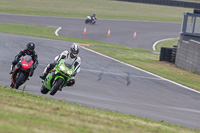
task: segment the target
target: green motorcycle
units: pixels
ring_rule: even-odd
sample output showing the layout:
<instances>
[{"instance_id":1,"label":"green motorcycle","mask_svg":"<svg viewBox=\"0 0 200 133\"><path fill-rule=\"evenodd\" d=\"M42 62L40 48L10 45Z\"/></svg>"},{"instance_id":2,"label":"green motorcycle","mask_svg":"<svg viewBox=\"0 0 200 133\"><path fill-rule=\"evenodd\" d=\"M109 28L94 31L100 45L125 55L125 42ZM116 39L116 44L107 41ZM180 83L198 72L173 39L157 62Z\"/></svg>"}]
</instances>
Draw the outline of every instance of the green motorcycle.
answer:
<instances>
[{"instance_id":1,"label":"green motorcycle","mask_svg":"<svg viewBox=\"0 0 200 133\"><path fill-rule=\"evenodd\" d=\"M59 63L60 64L56 65L46 77L41 88L41 93L43 94L47 94L50 90L50 95L54 95L59 89L61 91L63 87L67 86L68 81L74 74L74 65L67 64L63 58Z\"/></svg>"}]
</instances>

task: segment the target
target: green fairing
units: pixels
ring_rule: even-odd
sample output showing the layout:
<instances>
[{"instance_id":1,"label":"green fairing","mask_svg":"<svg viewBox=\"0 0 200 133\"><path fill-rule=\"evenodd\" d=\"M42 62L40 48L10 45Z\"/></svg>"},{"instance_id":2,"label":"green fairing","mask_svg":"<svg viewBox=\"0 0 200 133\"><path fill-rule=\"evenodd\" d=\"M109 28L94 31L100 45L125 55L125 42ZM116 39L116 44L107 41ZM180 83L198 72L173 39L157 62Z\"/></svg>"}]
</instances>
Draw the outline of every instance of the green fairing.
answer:
<instances>
[{"instance_id":1,"label":"green fairing","mask_svg":"<svg viewBox=\"0 0 200 133\"><path fill-rule=\"evenodd\" d=\"M63 59L59 62L60 63L53 68L55 69L52 69L52 70L47 76L45 79L44 85L47 89L51 90L52 86L51 82L52 83L53 83L52 80L56 81L59 77L60 78L63 79L62 88L65 86L66 86L67 82L67 80L71 78L74 74L74 65L72 68L68 68L67 65L66 67L64 62L66 61ZM72 71L72 75L70 76L66 74L68 71ZM65 72L63 72L60 68L62 65L65 69Z\"/></svg>"}]
</instances>

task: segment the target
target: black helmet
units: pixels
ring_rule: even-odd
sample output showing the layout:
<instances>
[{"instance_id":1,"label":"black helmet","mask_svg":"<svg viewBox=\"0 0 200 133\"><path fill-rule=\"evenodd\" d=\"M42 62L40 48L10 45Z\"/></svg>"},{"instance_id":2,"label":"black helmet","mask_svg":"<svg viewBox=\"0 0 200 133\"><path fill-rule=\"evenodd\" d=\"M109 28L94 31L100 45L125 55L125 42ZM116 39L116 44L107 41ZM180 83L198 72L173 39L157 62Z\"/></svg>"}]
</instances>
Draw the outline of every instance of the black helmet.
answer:
<instances>
[{"instance_id":1,"label":"black helmet","mask_svg":"<svg viewBox=\"0 0 200 133\"><path fill-rule=\"evenodd\" d=\"M77 57L77 56L79 52L79 46L74 43L71 45L70 52L72 58Z\"/></svg>"},{"instance_id":2,"label":"black helmet","mask_svg":"<svg viewBox=\"0 0 200 133\"><path fill-rule=\"evenodd\" d=\"M35 44L33 42L29 42L27 45L27 50L31 52L33 52L35 48Z\"/></svg>"}]
</instances>

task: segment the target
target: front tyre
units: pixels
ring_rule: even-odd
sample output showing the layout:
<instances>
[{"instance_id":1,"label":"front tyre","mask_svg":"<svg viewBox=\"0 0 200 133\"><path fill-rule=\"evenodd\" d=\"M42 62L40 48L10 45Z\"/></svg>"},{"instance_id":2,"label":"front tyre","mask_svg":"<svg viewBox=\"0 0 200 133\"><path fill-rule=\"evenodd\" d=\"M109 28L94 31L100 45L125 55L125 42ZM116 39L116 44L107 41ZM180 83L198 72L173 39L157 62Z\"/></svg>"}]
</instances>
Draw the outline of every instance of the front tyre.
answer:
<instances>
[{"instance_id":1,"label":"front tyre","mask_svg":"<svg viewBox=\"0 0 200 133\"><path fill-rule=\"evenodd\" d=\"M95 24L97 22L94 20L93 19L92 24Z\"/></svg>"},{"instance_id":2,"label":"front tyre","mask_svg":"<svg viewBox=\"0 0 200 133\"><path fill-rule=\"evenodd\" d=\"M14 88L14 85L12 81L11 82L10 87L13 88Z\"/></svg>"},{"instance_id":3,"label":"front tyre","mask_svg":"<svg viewBox=\"0 0 200 133\"><path fill-rule=\"evenodd\" d=\"M26 77L24 73L20 72L17 78L16 83L14 87L14 88L18 89L20 85L21 85L26 81Z\"/></svg>"},{"instance_id":4,"label":"front tyre","mask_svg":"<svg viewBox=\"0 0 200 133\"><path fill-rule=\"evenodd\" d=\"M48 90L44 85L44 83L41 88L41 93L43 94L47 94L49 92L49 88Z\"/></svg>"},{"instance_id":5,"label":"front tyre","mask_svg":"<svg viewBox=\"0 0 200 133\"><path fill-rule=\"evenodd\" d=\"M59 78L55 81L55 82L50 92L50 95L54 95L59 89L61 85L62 86L63 79Z\"/></svg>"}]
</instances>

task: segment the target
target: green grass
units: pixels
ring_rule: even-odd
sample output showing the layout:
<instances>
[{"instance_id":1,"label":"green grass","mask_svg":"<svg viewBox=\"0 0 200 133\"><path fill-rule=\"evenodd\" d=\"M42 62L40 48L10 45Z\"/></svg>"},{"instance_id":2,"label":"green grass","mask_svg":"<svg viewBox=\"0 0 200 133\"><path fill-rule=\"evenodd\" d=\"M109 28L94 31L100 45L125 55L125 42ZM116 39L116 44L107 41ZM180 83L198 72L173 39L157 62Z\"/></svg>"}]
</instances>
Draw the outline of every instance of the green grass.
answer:
<instances>
[{"instance_id":1,"label":"green grass","mask_svg":"<svg viewBox=\"0 0 200 133\"><path fill-rule=\"evenodd\" d=\"M160 52L161 48L162 47L173 48L173 46L178 46L178 43L179 39L178 38L176 39L172 39L164 41L159 42L156 46L155 48L156 50L154 51Z\"/></svg>"},{"instance_id":2,"label":"green grass","mask_svg":"<svg viewBox=\"0 0 200 133\"><path fill-rule=\"evenodd\" d=\"M53 37L55 36L54 31L55 33L55 28L40 26L24 25L17 24L19 25L12 24L8 24L0 23L0 32L10 33L21 34L29 36L45 37Z\"/></svg>"},{"instance_id":3,"label":"green grass","mask_svg":"<svg viewBox=\"0 0 200 133\"><path fill-rule=\"evenodd\" d=\"M191 2L189 1L194 2L200 2L200 0L186 0L184 1L188 1Z\"/></svg>"},{"instance_id":4,"label":"green grass","mask_svg":"<svg viewBox=\"0 0 200 133\"><path fill-rule=\"evenodd\" d=\"M116 112L102 110L84 107L80 105L73 104L46 98L23 92L9 89L5 87L0 87L0 132L3 133L65 133L63 132L72 133L79 133L77 132L86 133L140 133L190 133L200 133L200 131L191 130L180 126L175 126L175 125L162 122L158 122L145 118L141 118L125 114L121 114Z\"/></svg>"},{"instance_id":5,"label":"green grass","mask_svg":"<svg viewBox=\"0 0 200 133\"><path fill-rule=\"evenodd\" d=\"M86 18L87 15L91 15L92 13L96 12L98 18L111 19L137 20L157 21L168 22L182 22L182 18L184 10L185 11L191 12L194 10L190 8L185 8L165 6L161 6L149 4L142 4L138 3L126 2L111 0L55 0L19 0L0 0L0 13L23 14L34 15L49 16L72 17L77 17Z\"/></svg>"}]
</instances>

